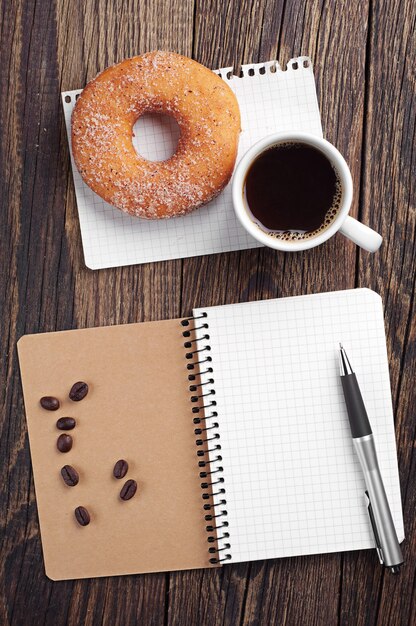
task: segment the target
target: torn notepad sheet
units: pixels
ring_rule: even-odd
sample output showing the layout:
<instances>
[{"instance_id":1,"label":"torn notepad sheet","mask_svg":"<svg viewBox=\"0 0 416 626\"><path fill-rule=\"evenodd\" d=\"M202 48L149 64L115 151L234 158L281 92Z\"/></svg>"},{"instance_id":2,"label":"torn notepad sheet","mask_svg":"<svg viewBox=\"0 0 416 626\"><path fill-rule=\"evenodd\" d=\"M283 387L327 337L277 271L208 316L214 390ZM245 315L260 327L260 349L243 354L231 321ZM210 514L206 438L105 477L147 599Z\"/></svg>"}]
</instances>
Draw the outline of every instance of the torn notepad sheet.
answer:
<instances>
[{"instance_id":1,"label":"torn notepad sheet","mask_svg":"<svg viewBox=\"0 0 416 626\"><path fill-rule=\"evenodd\" d=\"M259 247L259 243L250 236L238 222L233 210L230 183L220 195L208 204L185 216L163 220L150 221L130 216L106 203L84 183L70 154L80 222L85 262L90 269L98 269ZM223 68L216 72L227 82L236 95L240 108L242 125L237 162L252 145L263 137L274 132L294 130L308 132L322 136L320 115L317 101L313 71L310 61L306 56L290 60L284 72L275 61L242 66L241 76L234 76L231 68ZM178 136L176 121L168 119L161 123L159 116L145 115L135 123L139 140L133 139L136 149L149 159L162 160L170 156L174 150ZM62 93L62 97L69 143L71 131L71 114L77 98L82 89Z\"/></svg>"}]
</instances>

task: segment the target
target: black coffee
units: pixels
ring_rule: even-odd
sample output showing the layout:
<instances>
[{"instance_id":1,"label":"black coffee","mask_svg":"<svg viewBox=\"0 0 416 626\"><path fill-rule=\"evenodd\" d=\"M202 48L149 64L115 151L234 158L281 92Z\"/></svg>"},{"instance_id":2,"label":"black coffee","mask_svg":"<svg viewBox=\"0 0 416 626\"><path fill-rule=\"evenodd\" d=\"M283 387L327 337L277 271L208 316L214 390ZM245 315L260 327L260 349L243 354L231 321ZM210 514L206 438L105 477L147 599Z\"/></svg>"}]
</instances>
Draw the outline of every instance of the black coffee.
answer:
<instances>
[{"instance_id":1,"label":"black coffee","mask_svg":"<svg viewBox=\"0 0 416 626\"><path fill-rule=\"evenodd\" d=\"M329 160L317 148L301 143L286 143L273 146L258 156L249 169L245 181L245 197L252 217L262 230L280 239L295 240L310 238L327 228L337 215L341 198L341 185L339 177Z\"/></svg>"}]
</instances>

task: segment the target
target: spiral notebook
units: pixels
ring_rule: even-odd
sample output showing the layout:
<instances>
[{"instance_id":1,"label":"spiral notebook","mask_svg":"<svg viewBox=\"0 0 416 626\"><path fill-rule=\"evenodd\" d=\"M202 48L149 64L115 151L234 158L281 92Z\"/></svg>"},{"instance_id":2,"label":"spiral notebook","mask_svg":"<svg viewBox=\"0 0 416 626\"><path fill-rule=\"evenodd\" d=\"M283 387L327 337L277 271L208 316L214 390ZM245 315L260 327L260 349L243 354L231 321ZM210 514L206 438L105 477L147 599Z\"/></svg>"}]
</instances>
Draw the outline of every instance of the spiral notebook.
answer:
<instances>
[{"instance_id":1,"label":"spiral notebook","mask_svg":"<svg viewBox=\"0 0 416 626\"><path fill-rule=\"evenodd\" d=\"M191 318L24 336L18 346L46 572L53 580L208 567L241 561L369 548L375 545L365 505L363 476L354 452L338 372L338 343L344 343L353 362L374 431L383 479L400 541L404 536L388 367L381 298L369 289L355 290L197 309ZM65 455L56 450L56 419L63 414L76 418L72 450ZM114 464L121 457L130 463L127 477L138 481L138 494L126 503L118 495L123 482L111 477ZM69 401L68 390L77 379L87 381L91 390L83 402ZM71 464L80 474L79 485L67 488L59 474L63 464ZM39 407L39 397L54 394L62 404L55 414ZM81 504L89 510L92 522L86 527L77 526L73 510Z\"/></svg>"},{"instance_id":2,"label":"spiral notebook","mask_svg":"<svg viewBox=\"0 0 416 626\"><path fill-rule=\"evenodd\" d=\"M97 269L259 247L259 243L248 234L239 223L233 211L230 185L215 199L191 214L177 218L153 221L130 217L106 203L83 182L71 156L71 162L79 216L85 261L88 268ZM300 57L289 60L286 70L281 69L276 61L244 65L239 75L233 75L233 67L223 68L216 71L229 85L236 95L241 110L242 130L239 142L238 160L256 142L266 135L279 131L303 131L322 136L321 122L311 61L308 57ZM146 115L139 119L134 128L135 136L132 141L139 153L152 160L164 160L174 152L178 138L178 128L170 118L163 118L158 124L156 116ZM62 99L68 137L70 145L71 116L76 100L82 89L62 92Z\"/></svg>"}]
</instances>

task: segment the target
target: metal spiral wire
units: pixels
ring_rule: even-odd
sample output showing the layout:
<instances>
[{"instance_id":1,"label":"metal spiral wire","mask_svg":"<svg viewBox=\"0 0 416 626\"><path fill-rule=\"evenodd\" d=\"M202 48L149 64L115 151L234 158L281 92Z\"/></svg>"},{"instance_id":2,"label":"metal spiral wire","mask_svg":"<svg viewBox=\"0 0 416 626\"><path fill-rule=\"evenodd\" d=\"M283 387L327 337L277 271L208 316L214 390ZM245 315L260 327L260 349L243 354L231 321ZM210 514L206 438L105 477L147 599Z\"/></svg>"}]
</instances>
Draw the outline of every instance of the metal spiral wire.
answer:
<instances>
[{"instance_id":1,"label":"metal spiral wire","mask_svg":"<svg viewBox=\"0 0 416 626\"><path fill-rule=\"evenodd\" d=\"M209 329L207 313L203 312L200 316L187 318L182 320L185 354L188 370L192 372L188 376L190 396L192 411L199 472L200 484L202 492L204 519L207 523L206 528L208 544L217 544L208 546L209 561L212 565L231 560L228 525L227 517L225 480L223 472L218 416L216 409L214 370L212 364Z\"/></svg>"}]
</instances>

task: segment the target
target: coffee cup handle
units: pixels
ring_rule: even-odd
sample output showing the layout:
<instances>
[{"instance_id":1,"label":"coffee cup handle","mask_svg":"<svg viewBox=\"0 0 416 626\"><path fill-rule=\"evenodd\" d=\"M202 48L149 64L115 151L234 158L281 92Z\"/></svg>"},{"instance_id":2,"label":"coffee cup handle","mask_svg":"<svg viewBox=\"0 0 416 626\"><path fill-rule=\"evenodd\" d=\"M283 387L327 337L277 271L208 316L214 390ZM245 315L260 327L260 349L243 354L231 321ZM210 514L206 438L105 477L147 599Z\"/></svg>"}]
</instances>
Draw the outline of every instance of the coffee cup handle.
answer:
<instances>
[{"instance_id":1,"label":"coffee cup handle","mask_svg":"<svg viewBox=\"0 0 416 626\"><path fill-rule=\"evenodd\" d=\"M350 216L347 216L340 229L339 230L342 234L362 248L370 252L376 252L379 248L382 242L382 238L381 235L369 227L363 224Z\"/></svg>"}]
</instances>

